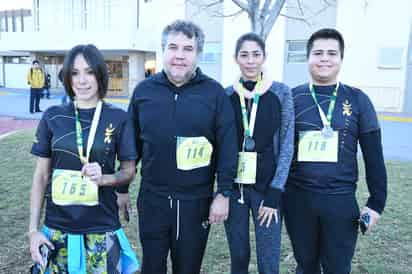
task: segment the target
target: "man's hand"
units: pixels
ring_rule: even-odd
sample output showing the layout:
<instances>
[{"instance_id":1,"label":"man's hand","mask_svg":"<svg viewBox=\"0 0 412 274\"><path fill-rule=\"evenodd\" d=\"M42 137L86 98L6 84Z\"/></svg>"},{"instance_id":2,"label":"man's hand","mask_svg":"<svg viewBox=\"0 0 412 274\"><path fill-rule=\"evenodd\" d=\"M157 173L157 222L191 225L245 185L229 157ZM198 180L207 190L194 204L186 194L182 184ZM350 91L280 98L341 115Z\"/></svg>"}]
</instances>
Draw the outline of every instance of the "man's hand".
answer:
<instances>
[{"instance_id":1,"label":"man's hand","mask_svg":"<svg viewBox=\"0 0 412 274\"><path fill-rule=\"evenodd\" d=\"M222 194L217 194L212 203L210 208L209 217L209 222L210 224L221 223L227 219L228 218L229 210L229 198L224 197Z\"/></svg>"},{"instance_id":2,"label":"man's hand","mask_svg":"<svg viewBox=\"0 0 412 274\"><path fill-rule=\"evenodd\" d=\"M259 221L260 219L260 226L263 226L265 223L266 221L266 227L269 227L273 218L276 224L278 223L278 213L277 209L272 208L263 206L263 201L262 201L259 208L258 219Z\"/></svg>"},{"instance_id":3,"label":"man's hand","mask_svg":"<svg viewBox=\"0 0 412 274\"><path fill-rule=\"evenodd\" d=\"M361 213L361 217L364 214L369 214L370 218L370 221L367 230L368 231L377 223L380 217L380 214L373 210L368 207L365 206L362 210Z\"/></svg>"},{"instance_id":4,"label":"man's hand","mask_svg":"<svg viewBox=\"0 0 412 274\"><path fill-rule=\"evenodd\" d=\"M130 221L129 213L131 210L130 196L129 193L117 193L116 191L117 199L117 204L119 208L119 212L123 212L124 219L128 222Z\"/></svg>"}]
</instances>

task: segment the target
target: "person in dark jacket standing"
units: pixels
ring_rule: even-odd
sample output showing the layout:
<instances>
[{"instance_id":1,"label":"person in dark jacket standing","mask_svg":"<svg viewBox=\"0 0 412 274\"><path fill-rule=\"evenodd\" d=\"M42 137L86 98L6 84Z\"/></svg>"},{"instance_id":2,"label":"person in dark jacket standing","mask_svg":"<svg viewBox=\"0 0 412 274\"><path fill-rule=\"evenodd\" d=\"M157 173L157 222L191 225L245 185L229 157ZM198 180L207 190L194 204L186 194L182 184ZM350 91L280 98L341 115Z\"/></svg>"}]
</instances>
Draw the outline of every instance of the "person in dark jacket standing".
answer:
<instances>
[{"instance_id":1,"label":"person in dark jacket standing","mask_svg":"<svg viewBox=\"0 0 412 274\"><path fill-rule=\"evenodd\" d=\"M221 223L229 216L229 198L236 173L237 161L237 152L236 133L233 110L229 99L221 85L204 74L197 66L197 59L203 48L204 40L203 31L190 21L178 20L165 27L162 34L163 62L164 70L145 79L135 88L129 107L129 111L134 120L139 157L141 161L141 185L137 203L139 218L139 230L143 253L142 274L167 274L167 259L170 250L173 274L194 274L199 273L209 231L210 224ZM217 192L213 195L215 175L217 173ZM126 189L119 189L123 193Z\"/></svg>"},{"instance_id":2,"label":"person in dark jacket standing","mask_svg":"<svg viewBox=\"0 0 412 274\"><path fill-rule=\"evenodd\" d=\"M41 93L48 99L50 99L50 93L51 81L51 77L49 73L47 72L45 72L45 80L44 89L44 93Z\"/></svg>"},{"instance_id":3,"label":"person in dark jacket standing","mask_svg":"<svg viewBox=\"0 0 412 274\"><path fill-rule=\"evenodd\" d=\"M384 209L387 193L387 178L382 151L381 132L376 113L368 96L359 89L339 83L338 77L344 54L344 41L342 35L334 29L321 29L310 36L307 45L307 52L310 77L310 83L299 86L292 90L295 108L295 138L296 142L295 155L284 195L284 208L285 224L291 240L294 253L298 266L296 273L310 274L321 273L346 274L351 272L351 261L353 257L358 234L359 224L363 232L370 230L377 222ZM357 152L359 142L365 164L366 180L370 196L364 208L360 211L355 195L358 176Z\"/></svg>"},{"instance_id":4,"label":"person in dark jacket standing","mask_svg":"<svg viewBox=\"0 0 412 274\"><path fill-rule=\"evenodd\" d=\"M235 180L234 191L230 201L230 213L225 225L231 257L231 274L247 274L250 259L249 220L252 213L255 229L257 262L259 274L279 274L279 266L281 235L281 197L288 174L293 154L294 120L293 103L290 89L286 85L271 80L269 74L263 72L263 66L266 58L265 45L264 41L255 33L246 33L237 40L235 51L235 59L241 71L241 76L237 78L234 84L226 89L226 93L230 96L236 119L239 156L238 172Z\"/></svg>"}]
</instances>

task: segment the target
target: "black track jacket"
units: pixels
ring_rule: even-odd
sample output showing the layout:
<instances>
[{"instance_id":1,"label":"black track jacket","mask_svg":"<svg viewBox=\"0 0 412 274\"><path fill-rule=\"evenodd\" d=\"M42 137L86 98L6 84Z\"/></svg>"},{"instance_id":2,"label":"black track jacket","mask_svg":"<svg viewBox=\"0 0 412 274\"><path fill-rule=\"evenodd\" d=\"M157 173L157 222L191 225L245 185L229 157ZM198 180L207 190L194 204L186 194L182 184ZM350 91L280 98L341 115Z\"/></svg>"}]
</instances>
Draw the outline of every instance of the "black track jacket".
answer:
<instances>
[{"instance_id":1,"label":"black track jacket","mask_svg":"<svg viewBox=\"0 0 412 274\"><path fill-rule=\"evenodd\" d=\"M200 198L212 197L213 185L217 174L217 191L231 190L237 170L237 140L233 109L229 98L220 84L207 76L198 68L194 77L187 83L178 88L170 82L164 72L157 73L138 84L134 91L129 107L129 111L134 121L139 159L141 159L141 190L148 190L158 194L176 199L190 200ZM177 137L199 137L204 136L213 145L213 152L210 165L190 170L181 170L177 169L176 153Z\"/></svg>"}]
</instances>

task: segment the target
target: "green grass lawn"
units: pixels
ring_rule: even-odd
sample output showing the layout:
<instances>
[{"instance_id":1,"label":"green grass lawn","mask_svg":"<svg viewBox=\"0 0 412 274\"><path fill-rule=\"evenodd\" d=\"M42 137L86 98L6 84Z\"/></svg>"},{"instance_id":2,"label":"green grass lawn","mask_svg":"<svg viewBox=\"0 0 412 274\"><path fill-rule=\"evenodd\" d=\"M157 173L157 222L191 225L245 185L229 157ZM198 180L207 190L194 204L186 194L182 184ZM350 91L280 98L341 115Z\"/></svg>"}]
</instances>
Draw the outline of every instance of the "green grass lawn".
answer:
<instances>
[{"instance_id":1,"label":"green grass lawn","mask_svg":"<svg viewBox=\"0 0 412 274\"><path fill-rule=\"evenodd\" d=\"M26 233L29 219L29 195L35 159L29 152L33 137L33 131L26 131L0 140L0 213L0 273L27 273L31 264ZM368 235L359 237L356 253L353 263L353 273L412 273L412 215L411 211L412 203L412 162L389 162L387 164L389 180L389 192L387 206L378 226ZM202 269L203 274L229 273L229 255L224 231L222 224L212 227ZM288 237L284 231L281 259L281 273L292 273L295 265ZM140 245L137 240L136 210L134 202L131 222L125 226L126 230L131 242L141 258ZM368 195L364 180L363 165L361 171L358 193L359 204L363 205ZM257 273L255 254L253 251L250 269L250 273ZM138 180L132 185L133 198L135 202Z\"/></svg>"}]
</instances>

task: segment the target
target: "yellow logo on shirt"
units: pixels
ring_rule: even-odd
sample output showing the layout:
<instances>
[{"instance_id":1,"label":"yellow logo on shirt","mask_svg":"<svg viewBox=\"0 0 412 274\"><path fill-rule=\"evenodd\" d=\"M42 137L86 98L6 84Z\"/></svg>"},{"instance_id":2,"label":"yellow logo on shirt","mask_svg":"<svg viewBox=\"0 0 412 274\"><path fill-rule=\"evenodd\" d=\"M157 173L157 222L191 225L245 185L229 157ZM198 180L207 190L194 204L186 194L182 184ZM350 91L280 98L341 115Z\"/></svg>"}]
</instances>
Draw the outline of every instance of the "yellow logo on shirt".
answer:
<instances>
[{"instance_id":1,"label":"yellow logo on shirt","mask_svg":"<svg viewBox=\"0 0 412 274\"><path fill-rule=\"evenodd\" d=\"M115 127L114 129L111 122L109 125L110 126L105 129L105 134L104 143L110 144L112 139L113 131L114 133Z\"/></svg>"},{"instance_id":2,"label":"yellow logo on shirt","mask_svg":"<svg viewBox=\"0 0 412 274\"><path fill-rule=\"evenodd\" d=\"M352 107L348 100L344 100L346 101L342 104L343 106L343 115L350 116L351 116L352 112Z\"/></svg>"}]
</instances>

